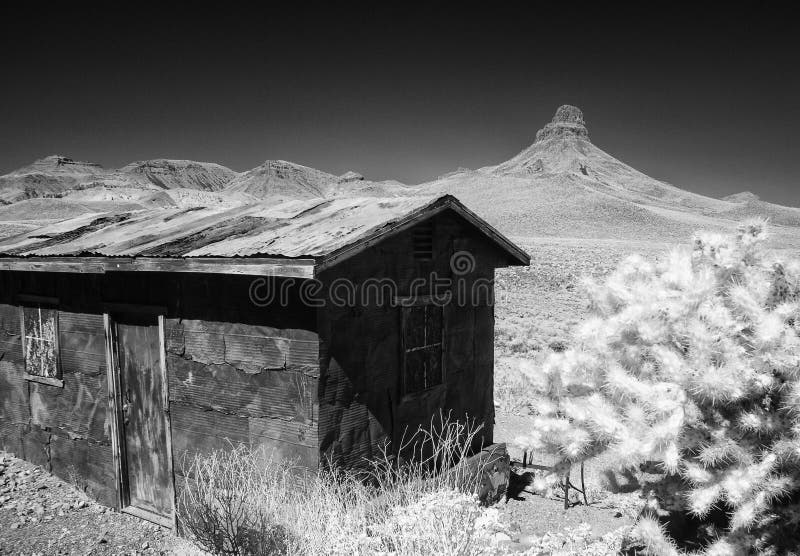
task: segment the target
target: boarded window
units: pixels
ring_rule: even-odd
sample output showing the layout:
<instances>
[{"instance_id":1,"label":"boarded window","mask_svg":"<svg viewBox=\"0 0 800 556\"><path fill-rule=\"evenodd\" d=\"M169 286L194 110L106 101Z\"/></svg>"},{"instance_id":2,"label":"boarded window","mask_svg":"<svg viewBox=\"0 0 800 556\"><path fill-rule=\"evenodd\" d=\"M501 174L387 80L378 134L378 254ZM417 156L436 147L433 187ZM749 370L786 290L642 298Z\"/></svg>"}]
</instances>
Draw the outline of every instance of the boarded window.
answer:
<instances>
[{"instance_id":1,"label":"boarded window","mask_svg":"<svg viewBox=\"0 0 800 556\"><path fill-rule=\"evenodd\" d=\"M433 304L407 306L403 308L404 383L404 393L418 392L443 383L443 371L442 367L443 353L443 330L442 307Z\"/></svg>"},{"instance_id":2,"label":"boarded window","mask_svg":"<svg viewBox=\"0 0 800 556\"><path fill-rule=\"evenodd\" d=\"M420 224L415 227L412 232L413 246L413 258L418 261L429 261L433 259L433 239L434 233L432 220Z\"/></svg>"},{"instance_id":3,"label":"boarded window","mask_svg":"<svg viewBox=\"0 0 800 556\"><path fill-rule=\"evenodd\" d=\"M27 374L37 377L56 379L61 379L58 361L58 312L55 308L40 304L22 307L22 314L23 340L25 369Z\"/></svg>"}]
</instances>

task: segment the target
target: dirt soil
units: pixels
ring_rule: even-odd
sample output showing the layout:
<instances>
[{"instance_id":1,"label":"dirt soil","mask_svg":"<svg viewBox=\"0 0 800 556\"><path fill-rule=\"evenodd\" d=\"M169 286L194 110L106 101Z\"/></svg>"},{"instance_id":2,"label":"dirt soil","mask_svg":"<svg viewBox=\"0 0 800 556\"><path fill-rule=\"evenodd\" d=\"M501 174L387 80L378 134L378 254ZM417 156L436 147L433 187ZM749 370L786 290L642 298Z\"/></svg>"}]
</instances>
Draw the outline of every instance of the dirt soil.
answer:
<instances>
[{"instance_id":1,"label":"dirt soil","mask_svg":"<svg viewBox=\"0 0 800 556\"><path fill-rule=\"evenodd\" d=\"M509 521L518 538L543 535L548 532L558 532L568 529L574 529L582 523L588 523L592 528L592 536L598 538L617 529L632 527L644 504L636 477L622 477L610 471L608 463L600 457L586 463L584 477L588 506L579 493L572 490L568 507L565 511L563 498L535 493L530 485L534 477L545 474L556 461L555 456L539 453L525 453L525 463L523 467L523 451L514 444L514 438L532 427L533 415L512 415L497 413L494 434L495 442L506 442L512 461L512 477L509 500L500 504L502 512ZM578 470L574 470L570 480L577 486L581 485Z\"/></svg>"},{"instance_id":2,"label":"dirt soil","mask_svg":"<svg viewBox=\"0 0 800 556\"><path fill-rule=\"evenodd\" d=\"M169 530L128 515L116 512L92 501L80 490L28 462L0 454L0 555L90 555L203 554L184 540L173 535Z\"/></svg>"}]
</instances>

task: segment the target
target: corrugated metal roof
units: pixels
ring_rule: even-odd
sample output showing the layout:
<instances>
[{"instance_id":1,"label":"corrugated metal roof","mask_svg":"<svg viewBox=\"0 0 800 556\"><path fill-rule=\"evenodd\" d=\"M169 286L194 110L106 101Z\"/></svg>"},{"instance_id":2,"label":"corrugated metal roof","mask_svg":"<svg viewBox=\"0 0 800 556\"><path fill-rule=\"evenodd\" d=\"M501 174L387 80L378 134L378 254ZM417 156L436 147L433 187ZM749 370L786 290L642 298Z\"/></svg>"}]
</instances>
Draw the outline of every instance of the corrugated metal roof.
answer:
<instances>
[{"instance_id":1,"label":"corrugated metal roof","mask_svg":"<svg viewBox=\"0 0 800 556\"><path fill-rule=\"evenodd\" d=\"M112 257L279 257L323 259L358 243L380 236L410 219L418 219L434 209L454 208L474 222L520 261L527 255L464 207L454 197L447 195L442 197L356 198L339 198L331 200L299 200L270 205L263 204L242 206L229 209L204 208L188 209L159 209L129 213L83 216L39 228L0 241L0 256L25 257L103 256Z\"/></svg>"}]
</instances>

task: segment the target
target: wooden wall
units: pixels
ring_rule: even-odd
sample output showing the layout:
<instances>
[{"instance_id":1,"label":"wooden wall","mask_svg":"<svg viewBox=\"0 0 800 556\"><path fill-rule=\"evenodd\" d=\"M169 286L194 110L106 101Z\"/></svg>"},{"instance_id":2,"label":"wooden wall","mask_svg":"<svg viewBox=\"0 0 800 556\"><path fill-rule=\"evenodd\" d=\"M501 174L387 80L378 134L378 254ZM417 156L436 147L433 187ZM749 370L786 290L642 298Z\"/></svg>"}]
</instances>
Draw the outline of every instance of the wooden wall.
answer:
<instances>
[{"instance_id":1,"label":"wooden wall","mask_svg":"<svg viewBox=\"0 0 800 556\"><path fill-rule=\"evenodd\" d=\"M0 273L0 447L42 466L61 477L88 485L91 495L108 506L117 504L107 405L107 380L103 312L105 303L125 303L164 307L165 311L165 340L175 472L180 476L184 459L192 454L245 442L316 467L318 461L317 420L318 339L316 332L316 311L299 303L297 287L288 288L287 306L259 307L250 302L249 293L253 277L198 274L124 273L100 275L12 272ZM60 354L64 388L25 381L17 297L21 293L59 298ZM279 278L271 286L280 287Z\"/></svg>"},{"instance_id":2,"label":"wooden wall","mask_svg":"<svg viewBox=\"0 0 800 556\"><path fill-rule=\"evenodd\" d=\"M401 387L402 347L401 342L401 308L375 303L340 308L330 303L319 311L320 350L319 421L320 448L324 455L346 465L356 465L376 455L381 444L390 440L396 445L406 430L411 432L427 424L441 409L460 419L468 417L484 423L483 443L491 443L494 414L493 398L494 318L493 307L484 296L475 305L469 300L461 305L455 300L444 308L446 354L444 385L415 394L403 395ZM454 252L467 250L475 259L475 269L462 277L468 292L475 280L492 281L495 267L504 264L496 247L452 213L442 213L435 221L434 258L429 262L413 260L413 233L405 233L385 241L325 272L320 277L326 286L323 297L330 298L337 280L349 279L355 283L357 293L369 278L387 278L396 283L398 295L409 295L412 281L435 271L440 278L459 278L451 271L450 260Z\"/></svg>"},{"instance_id":3,"label":"wooden wall","mask_svg":"<svg viewBox=\"0 0 800 556\"><path fill-rule=\"evenodd\" d=\"M87 309L87 301L98 286L97 280L89 275L77 277L0 272L0 326L3 336L0 346L0 446L87 490L90 495L106 505L116 505L115 479L108 422L105 336L102 315ZM60 298L59 335L64 388L25 381L20 332L20 312L16 302L17 292Z\"/></svg>"}]
</instances>

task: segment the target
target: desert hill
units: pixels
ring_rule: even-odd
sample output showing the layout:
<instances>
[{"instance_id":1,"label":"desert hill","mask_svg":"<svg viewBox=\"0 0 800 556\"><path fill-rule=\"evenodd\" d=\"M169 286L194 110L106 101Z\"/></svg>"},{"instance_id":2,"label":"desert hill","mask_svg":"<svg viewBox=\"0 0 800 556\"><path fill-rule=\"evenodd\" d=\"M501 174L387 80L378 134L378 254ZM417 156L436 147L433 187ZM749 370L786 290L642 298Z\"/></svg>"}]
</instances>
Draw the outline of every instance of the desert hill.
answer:
<instances>
[{"instance_id":1,"label":"desert hill","mask_svg":"<svg viewBox=\"0 0 800 556\"><path fill-rule=\"evenodd\" d=\"M412 194L413 190L396 181L374 182L366 179L361 175L351 170L339 176L298 164L281 160L269 160L256 168L242 173L228 183L225 191L243 193L264 200L277 200L342 197L353 196L384 196L389 197Z\"/></svg>"},{"instance_id":2,"label":"desert hill","mask_svg":"<svg viewBox=\"0 0 800 556\"><path fill-rule=\"evenodd\" d=\"M785 231L800 238L800 209L771 204L742 194L724 199L716 199L693 193L652 178L613 157L592 143L582 112L574 106L564 105L558 109L552 121L539 130L534 143L507 161L474 170L462 170L448 174L418 187L424 191L446 191L460 198L464 203L508 233L518 236L542 236L658 240L684 239L697 229L728 229L742 219L753 216L766 216L776 225L798 228Z\"/></svg>"},{"instance_id":3,"label":"desert hill","mask_svg":"<svg viewBox=\"0 0 800 556\"><path fill-rule=\"evenodd\" d=\"M219 191L238 174L234 171L217 164L190 161L161 159L135 162L118 169L106 169L98 164L78 161L59 155L51 155L0 177L0 201L7 203L34 198L62 198L74 192L94 189L103 190L117 189L149 192L179 188L206 191Z\"/></svg>"},{"instance_id":4,"label":"desert hill","mask_svg":"<svg viewBox=\"0 0 800 556\"><path fill-rule=\"evenodd\" d=\"M186 188L207 191L218 191L222 189L237 175L235 171L215 163L207 163L183 160L156 159L131 163L119 169L120 174L142 177L152 184L165 189Z\"/></svg>"},{"instance_id":5,"label":"desert hill","mask_svg":"<svg viewBox=\"0 0 800 556\"><path fill-rule=\"evenodd\" d=\"M50 156L0 177L0 203L14 203L0 210L0 234L33 228L38 220L60 220L88 213L101 213L171 207L231 206L261 202L272 203L300 199L372 196L387 197L452 193L506 234L517 237L547 237L659 241L684 240L698 229L730 230L741 220L755 215L768 218L779 241L800 248L800 209L767 203L748 191L719 199L696 194L648 176L607 153L593 143L581 109L568 105L559 107L552 120L536 133L534 143L509 160L474 170L460 169L427 183L409 186L396 181L371 181L353 170L340 176L284 160L268 160L252 170L238 172L214 163L160 159L135 162L117 169L105 169L97 164L76 161L63 156Z\"/></svg>"}]
</instances>

